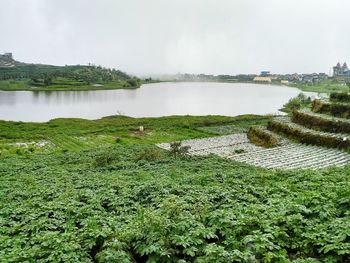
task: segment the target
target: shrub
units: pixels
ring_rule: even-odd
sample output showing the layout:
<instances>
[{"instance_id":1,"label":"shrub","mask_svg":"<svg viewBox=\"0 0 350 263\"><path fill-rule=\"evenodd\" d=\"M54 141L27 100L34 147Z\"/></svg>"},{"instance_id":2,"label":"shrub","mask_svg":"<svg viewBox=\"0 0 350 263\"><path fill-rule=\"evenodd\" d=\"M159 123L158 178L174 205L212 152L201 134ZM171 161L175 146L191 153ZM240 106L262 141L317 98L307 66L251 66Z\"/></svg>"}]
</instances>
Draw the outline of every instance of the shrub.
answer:
<instances>
[{"instance_id":1,"label":"shrub","mask_svg":"<svg viewBox=\"0 0 350 263\"><path fill-rule=\"evenodd\" d=\"M152 147L148 147L150 148L143 149L138 155L136 159L136 161L144 160L149 161L156 161L160 160L164 158L164 155L162 151L158 148Z\"/></svg>"},{"instance_id":2,"label":"shrub","mask_svg":"<svg viewBox=\"0 0 350 263\"><path fill-rule=\"evenodd\" d=\"M279 144L279 140L278 139L274 134L267 130L259 126L254 126L250 127L247 134L249 141L256 145L266 147L268 148L277 146Z\"/></svg>"},{"instance_id":3,"label":"shrub","mask_svg":"<svg viewBox=\"0 0 350 263\"><path fill-rule=\"evenodd\" d=\"M311 103L311 98L306 96L304 93L299 93L297 97L289 99L289 101L285 104L283 106L282 111L287 112L292 112L292 111L300 109L302 107L306 106Z\"/></svg>"},{"instance_id":4,"label":"shrub","mask_svg":"<svg viewBox=\"0 0 350 263\"><path fill-rule=\"evenodd\" d=\"M119 159L119 157L116 153L110 152L105 152L95 157L94 166L97 167L101 167L106 166Z\"/></svg>"},{"instance_id":5,"label":"shrub","mask_svg":"<svg viewBox=\"0 0 350 263\"><path fill-rule=\"evenodd\" d=\"M182 156L187 155L190 149L190 146L182 146L181 147L182 143L181 141L177 141L170 143L170 154L174 156L175 158L179 156Z\"/></svg>"},{"instance_id":6,"label":"shrub","mask_svg":"<svg viewBox=\"0 0 350 263\"><path fill-rule=\"evenodd\" d=\"M139 85L139 81L137 79L133 78L132 79L128 79L127 82L129 86L133 87L137 87Z\"/></svg>"}]
</instances>

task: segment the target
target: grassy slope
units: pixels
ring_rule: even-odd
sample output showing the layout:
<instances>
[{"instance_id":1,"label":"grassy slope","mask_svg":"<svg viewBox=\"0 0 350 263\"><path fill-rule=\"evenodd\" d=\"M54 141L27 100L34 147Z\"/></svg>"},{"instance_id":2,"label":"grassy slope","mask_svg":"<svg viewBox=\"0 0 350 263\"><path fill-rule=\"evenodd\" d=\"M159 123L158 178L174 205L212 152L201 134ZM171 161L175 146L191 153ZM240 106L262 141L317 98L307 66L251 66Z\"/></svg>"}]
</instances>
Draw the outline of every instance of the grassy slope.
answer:
<instances>
[{"instance_id":1,"label":"grassy slope","mask_svg":"<svg viewBox=\"0 0 350 263\"><path fill-rule=\"evenodd\" d=\"M276 262L345 262L350 254L350 190L350 168L316 171L270 171L236 163L213 156L199 157L175 158L149 144L163 141L210 136L244 128L254 124L266 124L267 119L255 116L229 117L212 116L206 117L170 117L137 119L118 116L92 121L77 119L59 119L39 124L0 121L0 143L19 141L28 141L43 138L58 141L58 150L54 148L44 155L39 152L21 152L4 154L0 159L0 258L4 262L194 262L251 262L255 261ZM90 139L93 143L66 149L68 145L82 136ZM147 128L144 136L132 133L140 124ZM122 138L116 143L115 137Z\"/></svg>"},{"instance_id":2,"label":"grassy slope","mask_svg":"<svg viewBox=\"0 0 350 263\"><path fill-rule=\"evenodd\" d=\"M57 141L61 137L66 138L64 140L75 140L81 137L86 138L91 142L103 140L114 141L117 137L128 143L133 143L152 144L161 142L211 136L216 133L221 134L229 133L238 126L247 128L251 125L267 123L268 117L261 117L252 115L250 116L230 117L218 116L208 116L204 117L196 116L176 116L157 118L134 118L122 116L113 116L107 117L97 120L73 119L58 119L52 120L46 123L28 123L18 122L0 121L0 148L8 143L21 142L26 142L42 140ZM141 136L134 133L139 129L139 126L144 126L145 134ZM229 125L226 128L227 132L223 132L214 125ZM232 127L234 123L238 124Z\"/></svg>"}]
</instances>

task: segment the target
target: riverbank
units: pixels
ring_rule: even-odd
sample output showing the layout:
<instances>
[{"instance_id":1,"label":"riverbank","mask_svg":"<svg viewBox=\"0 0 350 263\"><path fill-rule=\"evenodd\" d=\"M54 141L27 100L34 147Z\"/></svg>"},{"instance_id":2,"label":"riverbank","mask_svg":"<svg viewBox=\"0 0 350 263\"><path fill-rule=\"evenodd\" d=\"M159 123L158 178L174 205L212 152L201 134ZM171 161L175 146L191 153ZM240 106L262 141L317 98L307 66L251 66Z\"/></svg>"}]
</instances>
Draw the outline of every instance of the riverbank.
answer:
<instances>
[{"instance_id":1,"label":"riverbank","mask_svg":"<svg viewBox=\"0 0 350 263\"><path fill-rule=\"evenodd\" d=\"M105 83L83 84L76 85L72 84L51 84L48 86L36 86L28 80L22 80L18 81L0 81L0 90L5 91L77 91L100 90L104 90L127 89L138 89L141 85L151 83L158 83L158 81L141 81L135 86L130 85L127 81L111 82Z\"/></svg>"},{"instance_id":2,"label":"riverbank","mask_svg":"<svg viewBox=\"0 0 350 263\"><path fill-rule=\"evenodd\" d=\"M286 85L283 85L279 83L260 83L249 81L222 81L218 80L212 81L209 80L205 81L200 81L198 80L192 81L170 80L168 81L150 80L146 81L142 80L135 86L130 86L130 84L125 81L104 83L86 84L73 85L71 84L66 85L58 84L52 84L48 86L36 86L31 84L29 80L20 80L13 81L0 81L0 90L7 91L77 91L100 90L132 89L140 88L144 84L148 84L166 82L172 82L176 83L189 82L217 83L244 84L248 84L271 85L283 87L293 87L305 92L329 93L334 92L347 92L350 90L346 84L329 83L325 83L307 84L302 83Z\"/></svg>"}]
</instances>

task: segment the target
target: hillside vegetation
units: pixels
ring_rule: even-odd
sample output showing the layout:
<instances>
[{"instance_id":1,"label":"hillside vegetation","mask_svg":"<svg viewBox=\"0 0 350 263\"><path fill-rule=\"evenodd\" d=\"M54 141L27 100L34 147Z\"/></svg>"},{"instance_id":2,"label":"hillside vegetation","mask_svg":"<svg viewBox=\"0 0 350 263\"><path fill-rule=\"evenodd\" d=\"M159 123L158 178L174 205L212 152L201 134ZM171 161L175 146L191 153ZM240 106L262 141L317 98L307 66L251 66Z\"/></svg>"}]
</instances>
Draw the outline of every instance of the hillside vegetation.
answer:
<instances>
[{"instance_id":1,"label":"hillside vegetation","mask_svg":"<svg viewBox=\"0 0 350 263\"><path fill-rule=\"evenodd\" d=\"M98 66L83 66L79 65L73 66L57 66L29 64L8 68L0 68L0 90L78 90L101 89L134 88L139 87L141 83L138 78L132 77L121 71L113 69L109 69Z\"/></svg>"}]
</instances>

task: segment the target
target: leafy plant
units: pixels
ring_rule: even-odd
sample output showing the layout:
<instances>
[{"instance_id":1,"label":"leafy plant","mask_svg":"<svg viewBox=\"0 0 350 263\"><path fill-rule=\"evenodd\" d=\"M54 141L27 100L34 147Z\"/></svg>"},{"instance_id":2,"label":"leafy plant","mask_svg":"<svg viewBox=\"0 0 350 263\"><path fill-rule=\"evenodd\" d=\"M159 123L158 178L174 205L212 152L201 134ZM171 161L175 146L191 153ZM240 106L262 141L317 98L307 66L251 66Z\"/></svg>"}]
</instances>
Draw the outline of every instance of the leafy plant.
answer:
<instances>
[{"instance_id":1,"label":"leafy plant","mask_svg":"<svg viewBox=\"0 0 350 263\"><path fill-rule=\"evenodd\" d=\"M119 159L119 157L116 153L110 152L103 152L95 157L94 164L97 167L103 167L109 165L113 162Z\"/></svg>"},{"instance_id":2,"label":"leafy plant","mask_svg":"<svg viewBox=\"0 0 350 263\"><path fill-rule=\"evenodd\" d=\"M140 151L136 158L137 161L143 160L150 161L156 161L160 160L164 158L164 154L159 148L155 147L148 147Z\"/></svg>"}]
</instances>

